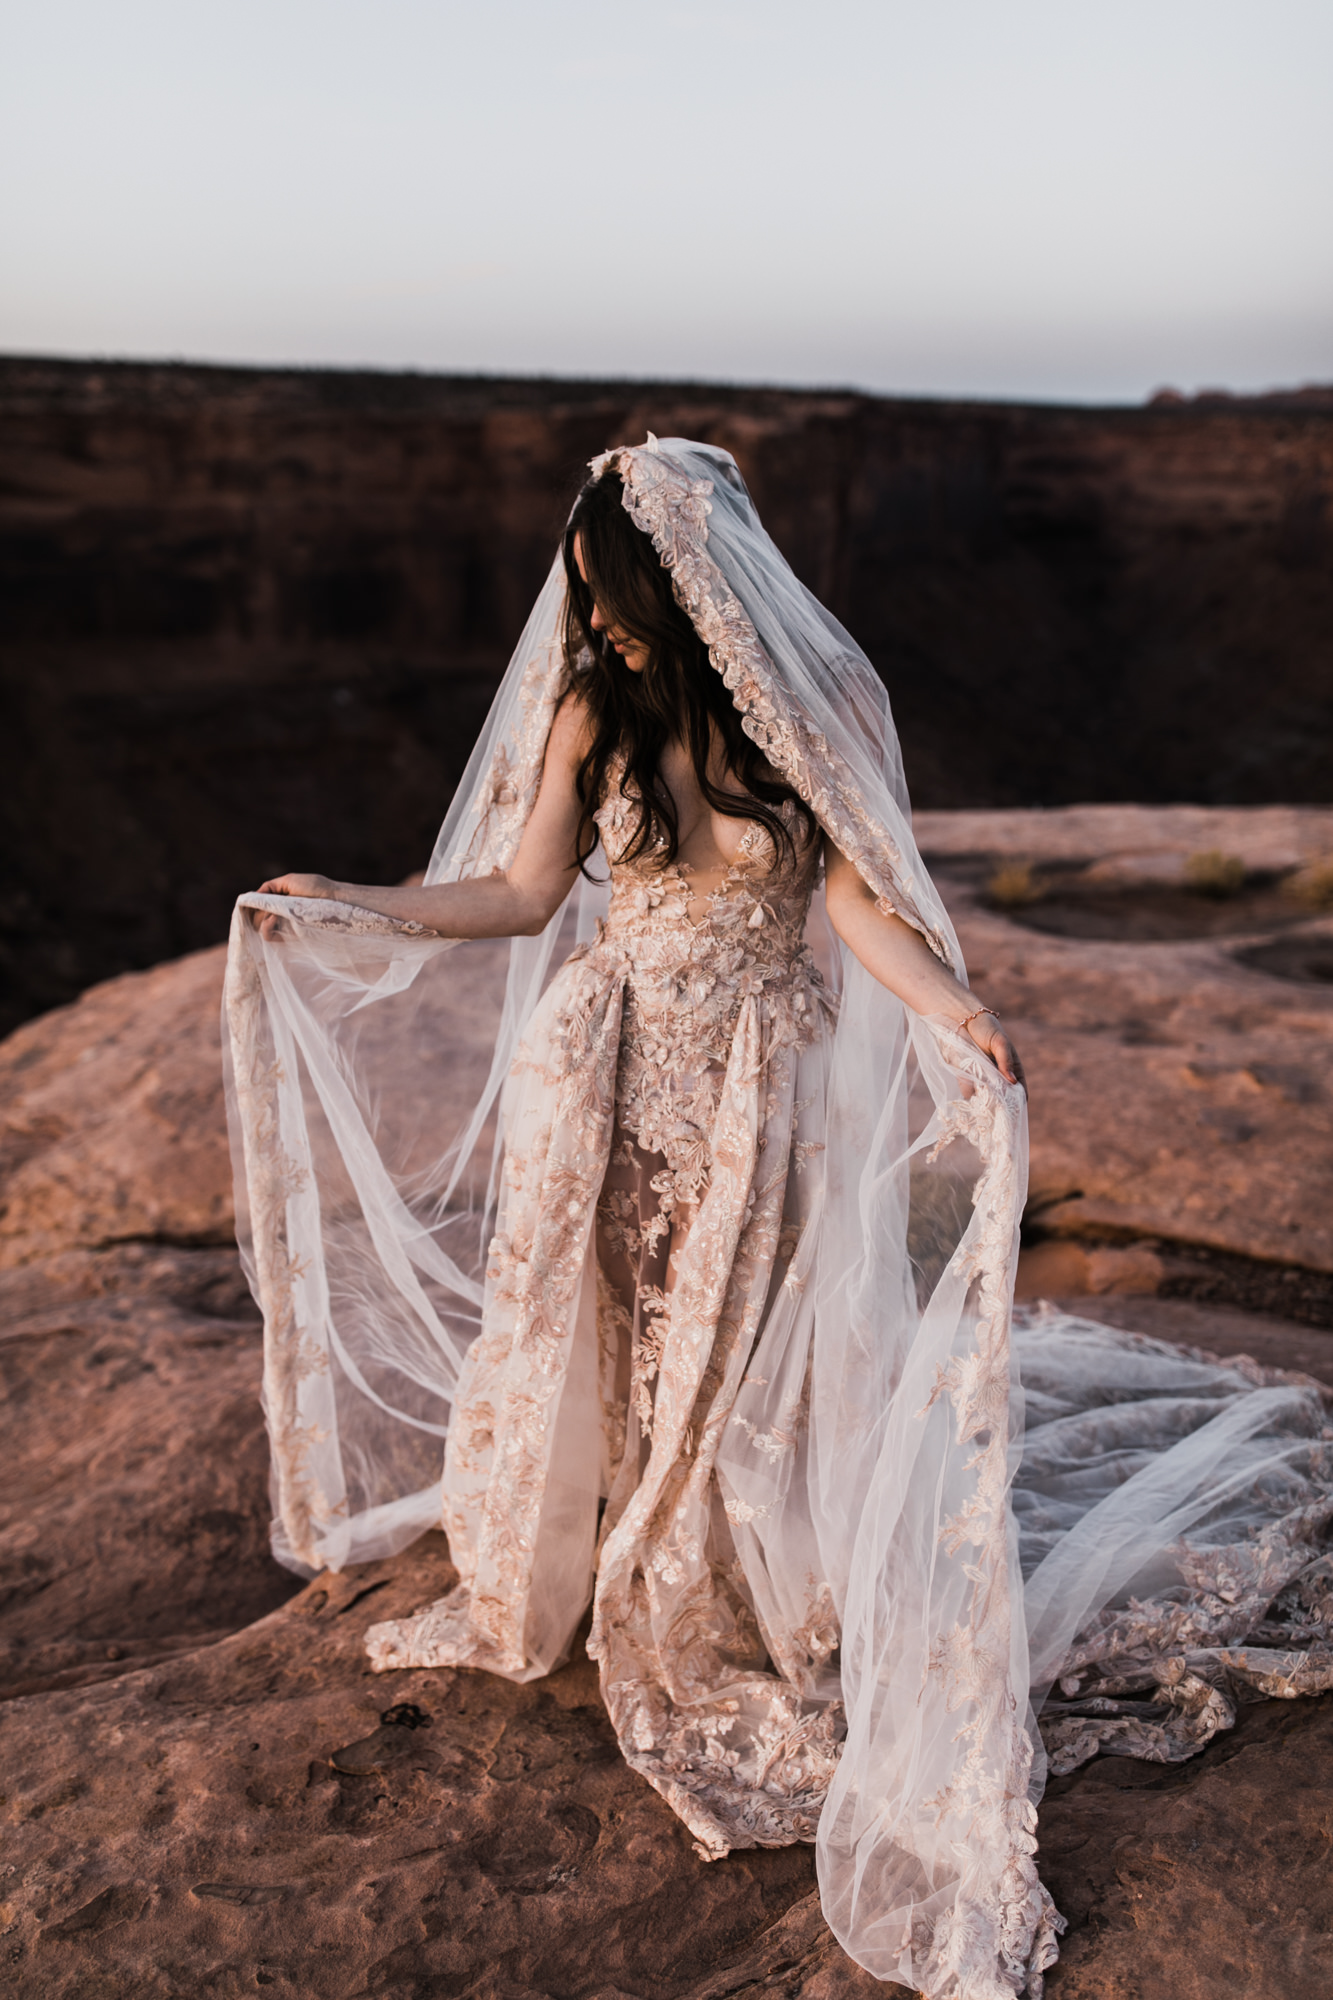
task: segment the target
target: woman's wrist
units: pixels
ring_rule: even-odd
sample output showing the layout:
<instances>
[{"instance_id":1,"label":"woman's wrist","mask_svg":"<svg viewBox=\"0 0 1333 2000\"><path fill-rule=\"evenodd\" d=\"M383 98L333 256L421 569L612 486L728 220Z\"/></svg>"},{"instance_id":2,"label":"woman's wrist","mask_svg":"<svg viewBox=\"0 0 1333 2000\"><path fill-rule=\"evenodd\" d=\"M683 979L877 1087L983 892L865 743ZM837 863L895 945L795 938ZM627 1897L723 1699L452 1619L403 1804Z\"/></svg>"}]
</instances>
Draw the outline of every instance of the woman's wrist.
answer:
<instances>
[{"instance_id":1,"label":"woman's wrist","mask_svg":"<svg viewBox=\"0 0 1333 2000\"><path fill-rule=\"evenodd\" d=\"M966 1031L973 1022L983 1017L989 1018L999 1024L999 1017L992 1008L979 1002L953 1024L961 1031ZM969 995L968 998L975 999L975 995Z\"/></svg>"}]
</instances>

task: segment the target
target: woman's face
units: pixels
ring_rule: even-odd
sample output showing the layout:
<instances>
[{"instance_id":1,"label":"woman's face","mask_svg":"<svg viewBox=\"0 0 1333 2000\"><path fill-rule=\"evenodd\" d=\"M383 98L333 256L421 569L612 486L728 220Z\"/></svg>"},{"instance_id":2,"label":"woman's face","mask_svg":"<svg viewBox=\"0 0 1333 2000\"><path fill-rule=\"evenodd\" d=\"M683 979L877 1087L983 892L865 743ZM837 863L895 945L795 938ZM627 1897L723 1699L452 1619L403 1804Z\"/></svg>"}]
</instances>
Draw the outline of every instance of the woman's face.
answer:
<instances>
[{"instance_id":1,"label":"woman's face","mask_svg":"<svg viewBox=\"0 0 1333 2000\"><path fill-rule=\"evenodd\" d=\"M648 663L651 650L639 641L625 635L619 635L594 596L591 624L596 632L605 632L610 643L625 661L626 666L635 672L642 672ZM576 567L585 584L589 582L583 551L581 533L576 532L573 545Z\"/></svg>"}]
</instances>

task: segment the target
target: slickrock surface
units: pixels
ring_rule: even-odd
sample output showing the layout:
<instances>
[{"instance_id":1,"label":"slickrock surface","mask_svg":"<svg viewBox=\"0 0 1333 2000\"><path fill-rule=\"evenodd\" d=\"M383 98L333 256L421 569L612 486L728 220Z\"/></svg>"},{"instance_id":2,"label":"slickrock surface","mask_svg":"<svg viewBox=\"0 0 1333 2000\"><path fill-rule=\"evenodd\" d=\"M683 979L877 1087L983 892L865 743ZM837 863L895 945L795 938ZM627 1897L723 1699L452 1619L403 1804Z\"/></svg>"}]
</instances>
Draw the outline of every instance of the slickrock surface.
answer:
<instances>
[{"instance_id":1,"label":"slickrock surface","mask_svg":"<svg viewBox=\"0 0 1333 2000\"><path fill-rule=\"evenodd\" d=\"M1219 852L1262 876L1301 870L1333 855L1333 811L1315 808L1119 807L917 815L917 833L958 924L974 985L1003 1012L1025 1055L1033 1093L1032 1219L1051 1238L1028 1291L1155 1290L1168 1275L1161 1251L1134 1248L1146 1239L1333 1275L1333 916L1275 891L1214 901L1176 889L1193 855ZM229 1242L233 1220L217 1057L223 951L216 948L142 974L124 975L20 1029L0 1046L0 1269L64 1250L142 1239L188 1244ZM1059 935L1037 930L1089 876L1072 920L1125 928L1141 890L1175 895L1158 926L1191 921L1223 925L1211 935L1154 939ZM1051 893L1007 912L988 905L987 886L1001 866L1026 861ZM1330 954L1323 980L1280 977L1240 955L1307 948Z\"/></svg>"},{"instance_id":2,"label":"slickrock surface","mask_svg":"<svg viewBox=\"0 0 1333 2000\"><path fill-rule=\"evenodd\" d=\"M1316 808L1205 809L1122 806L1035 812L918 814L915 830L957 923L974 986L1001 1011L1027 1062L1032 1100L1031 1219L1056 1237L1079 1237L1102 1248L1102 1268L1079 1273L1071 1258L1047 1258L1047 1275L1028 1291L1154 1290L1167 1273L1161 1250L1128 1252L1148 1239L1333 1274L1333 916L1271 887L1213 899L1182 888L1192 857L1215 854L1241 862L1253 877L1286 875L1291 882L1333 852L1333 812ZM987 904L988 888L1002 868L1024 863L1044 893L1007 911ZM1324 953L1323 979L1282 977L1241 955L1284 954L1287 965ZM1211 935L1117 936L1114 932L1189 926L1217 925ZM1046 922L1078 927L1085 935L1063 935L1033 927ZM1299 1277L1288 1289L1297 1296L1309 1289Z\"/></svg>"},{"instance_id":3,"label":"slickrock surface","mask_svg":"<svg viewBox=\"0 0 1333 2000\"><path fill-rule=\"evenodd\" d=\"M0 1460L0 1692L118 1674L130 1663L240 1626L281 1602L295 1584L268 1557L267 1454L257 1405L261 1328L233 1250L191 1251L133 1243L99 1254L77 1250L0 1276L0 1379L3 1383L5 1448Z\"/></svg>"},{"instance_id":4,"label":"slickrock surface","mask_svg":"<svg viewBox=\"0 0 1333 2000\"><path fill-rule=\"evenodd\" d=\"M360 1641L368 1619L405 1613L452 1581L441 1537L428 1536L400 1561L316 1581L277 1612L234 1637L106 1686L25 1702L12 1715L8 1761L10 1906L21 1915L8 1940L20 1991L40 1996L245 1994L259 1987L308 2000L367 1994L634 1994L664 2000L766 1986L869 1998L877 1984L844 1960L821 1923L808 1848L747 1855L711 1867L696 1859L686 1830L622 1762L586 1659L528 1688L479 1674L409 1673L387 1681L367 1675ZM329 1752L368 1737L391 1703L413 1703L428 1725L393 1730L387 1770L346 1777L329 1768Z\"/></svg>"},{"instance_id":5,"label":"slickrock surface","mask_svg":"<svg viewBox=\"0 0 1333 2000\"><path fill-rule=\"evenodd\" d=\"M268 1989L301 2000L373 1995L636 1996L645 2000L723 2000L734 1993L870 2000L876 1984L844 1958L821 1921L809 1848L700 1862L679 1822L619 1758L586 1660L526 1689L467 1672L369 1676L360 1646L366 1622L407 1612L449 1585L444 1542L430 1535L398 1559L296 1587L263 1554L265 1483L257 1404L258 1330L235 1310L235 1272L217 1252L149 1253L142 1290L66 1296L64 1311L14 1328L30 1457L5 1478L6 1511L45 1566L24 1571L5 1553L6 1629L27 1636L7 1654L0 1971L22 2000L188 2000ZM1084 2000L1324 2000L1333 1963L1327 1796L1333 1780L1333 1702L1264 1703L1190 1766L1166 1770L1105 1759L1053 1785L1041 1819L1043 1866L1073 1928L1051 1992ZM1308 1365L1318 1332L1257 1324L1187 1303L1114 1298L1084 1308L1231 1351L1237 1341L1278 1365ZM384 1769L351 1776L331 1769L329 1754L365 1741L394 1704L412 1704L429 1723L388 1732ZM107 1312L119 1306L120 1367L107 1365ZM139 1443L137 1471L116 1444Z\"/></svg>"},{"instance_id":6,"label":"slickrock surface","mask_svg":"<svg viewBox=\"0 0 1333 2000\"><path fill-rule=\"evenodd\" d=\"M0 1045L0 1270L66 1250L140 1239L193 1244L234 1242L234 1220L223 1111L219 1018L224 950L215 948L143 973L123 975L89 991L74 1005L37 1018Z\"/></svg>"},{"instance_id":7,"label":"slickrock surface","mask_svg":"<svg viewBox=\"0 0 1333 2000\"><path fill-rule=\"evenodd\" d=\"M1236 1728L1187 1765L1160 1768L1117 1758L1098 1759L1071 1777L1052 1781L1040 1815L1045 1879L1072 1926L1048 1989L1052 2000L1326 2000L1333 1987L1333 1830L1329 1804L1333 1773L1333 1696L1314 1701L1264 1702L1242 1712Z\"/></svg>"},{"instance_id":8,"label":"slickrock surface","mask_svg":"<svg viewBox=\"0 0 1333 2000\"><path fill-rule=\"evenodd\" d=\"M311 2000L467 1994L481 2000L869 1999L879 1988L844 1957L822 1923L809 1848L701 1863L680 1823L619 1758L585 1659L526 1689L467 1672L370 1676L360 1648L365 1626L436 1596L450 1578L444 1542L431 1535L393 1561L300 1585L269 1560L258 1325L225 1234L230 1218L215 1039L222 956L216 951L112 982L0 1044L5 1121L0 1338L7 1407L0 1475L0 1679L6 1746L0 1777L0 1989L26 2000L192 2000L265 1990ZM1329 1272L1327 1128L1333 987L1239 965L1231 954L1258 940L1318 934L1327 920L1296 906L1218 902L1188 921L1229 922L1266 908L1269 927L1145 943L1035 931L1032 918L1084 921L1070 885L1091 866L1157 882L1213 847L1276 871L1333 848L1327 814L1197 820L1126 808L1107 819L1053 815L921 816L922 845L939 856L978 984L1011 1019L1034 1076L1034 1162L1049 1234L1027 1257L1034 1287L1094 1317L1333 1379L1333 1334L1318 1323L1320 1275ZM1259 1703L1197 1760L1169 1769L1104 1758L1052 1785L1041 1814L1042 1867L1071 1926L1051 2000L1324 2000L1333 1986L1333 1700ZM1165 1295L1199 1243L1281 1298L1287 1268L1306 1317ZM1067 864L1060 889L1008 916L986 905L987 882L1012 859ZM384 1768L336 1772L329 1756L370 1739L395 1704L428 1718L341 1760ZM1249 1136L1199 1115L1241 1106Z\"/></svg>"}]
</instances>

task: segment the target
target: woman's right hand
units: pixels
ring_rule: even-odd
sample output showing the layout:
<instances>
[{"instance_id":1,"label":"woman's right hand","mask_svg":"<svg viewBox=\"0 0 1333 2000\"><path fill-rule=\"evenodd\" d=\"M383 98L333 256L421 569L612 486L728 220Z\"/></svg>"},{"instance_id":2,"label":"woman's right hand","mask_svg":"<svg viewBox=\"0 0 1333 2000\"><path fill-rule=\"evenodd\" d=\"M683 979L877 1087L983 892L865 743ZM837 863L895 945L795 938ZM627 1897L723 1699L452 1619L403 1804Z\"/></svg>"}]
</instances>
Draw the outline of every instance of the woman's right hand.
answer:
<instances>
[{"instance_id":1,"label":"woman's right hand","mask_svg":"<svg viewBox=\"0 0 1333 2000\"><path fill-rule=\"evenodd\" d=\"M337 899L339 886L329 878L316 874L289 873L266 881L260 885L259 893L265 894L322 899ZM254 911L252 915L261 939L271 942L280 935L281 920L275 913Z\"/></svg>"}]
</instances>

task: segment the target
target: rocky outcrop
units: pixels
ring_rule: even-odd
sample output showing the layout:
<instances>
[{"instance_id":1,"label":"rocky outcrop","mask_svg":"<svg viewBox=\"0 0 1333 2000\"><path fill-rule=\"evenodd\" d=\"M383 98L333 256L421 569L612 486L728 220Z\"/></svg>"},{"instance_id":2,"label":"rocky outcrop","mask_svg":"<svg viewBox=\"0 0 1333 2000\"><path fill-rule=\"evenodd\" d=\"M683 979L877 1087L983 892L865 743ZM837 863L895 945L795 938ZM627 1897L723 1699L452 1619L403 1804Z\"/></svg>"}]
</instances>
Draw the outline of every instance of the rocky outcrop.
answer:
<instances>
[{"instance_id":1,"label":"rocky outcrop","mask_svg":"<svg viewBox=\"0 0 1333 2000\"><path fill-rule=\"evenodd\" d=\"M346 880L394 879L423 860L541 578L586 459L613 441L684 432L733 449L781 548L866 647L891 689L917 805L962 808L1125 798L1251 803L1327 799L1332 791L1333 397L1105 410L936 403L683 385L569 383L0 360L0 726L12 748L0 813L0 949L8 1026L104 977L218 941L236 892L280 868L320 868Z\"/></svg>"},{"instance_id":2,"label":"rocky outcrop","mask_svg":"<svg viewBox=\"0 0 1333 2000\"><path fill-rule=\"evenodd\" d=\"M0 1269L75 1248L90 1250L141 1239L183 1245L234 1243L234 1221L223 1109L219 1025L224 947L99 985L76 1004L30 1022L0 1047Z\"/></svg>"},{"instance_id":3,"label":"rocky outcrop","mask_svg":"<svg viewBox=\"0 0 1333 2000\"><path fill-rule=\"evenodd\" d=\"M1309 1309L1333 1326L1333 1287L1302 1274L1333 1273L1333 1158L1327 1141L1333 1092L1333 976L1290 976L1333 942L1331 915L1299 897L1306 875L1333 853L1333 811L1312 808L1224 809L1105 807L1043 813L920 814L916 830L957 921L974 984L1003 1014L1028 1062L1032 1100L1031 1235L1049 1239L1028 1258L1024 1287L1036 1292L1190 1289L1182 1245L1221 1256L1211 1267L1194 1259L1198 1286L1241 1286L1247 1259L1273 1274L1264 1310ZM1191 868L1224 872L1229 861L1237 880L1221 895L1189 887Z\"/></svg>"},{"instance_id":4,"label":"rocky outcrop","mask_svg":"<svg viewBox=\"0 0 1333 2000\"><path fill-rule=\"evenodd\" d=\"M268 1990L306 2000L443 1991L491 1996L618 1993L648 2000L719 2000L740 1988L870 2000L884 1989L843 1958L820 1919L810 1848L746 1854L709 1868L661 1800L623 1764L587 1659L523 1689L481 1674L413 1673L370 1685L361 1643L367 1617L400 1615L448 1586L451 1575L440 1536L428 1536L402 1560L315 1582L276 1612L233 1637L96 1686L12 1709L8 1769L10 1990L50 1999ZM328 1754L379 1737L356 1775L331 1768ZM59 1715L64 1755L43 1739L42 1714ZM377 1726L394 1708L418 1726Z\"/></svg>"},{"instance_id":5,"label":"rocky outcrop","mask_svg":"<svg viewBox=\"0 0 1333 2000\"><path fill-rule=\"evenodd\" d=\"M1042 1849L1048 1883L1072 1925L1049 1989L1051 2000L1320 2000L1333 1983L1333 1878L1328 1865L1327 1795L1333 1779L1333 1696L1314 1701L1266 1702L1245 1711L1230 1738L1184 1766L1155 1767L1115 1758L1096 1760L1083 1772L1052 1782L1041 1812Z\"/></svg>"}]
</instances>

